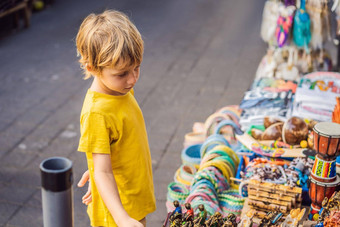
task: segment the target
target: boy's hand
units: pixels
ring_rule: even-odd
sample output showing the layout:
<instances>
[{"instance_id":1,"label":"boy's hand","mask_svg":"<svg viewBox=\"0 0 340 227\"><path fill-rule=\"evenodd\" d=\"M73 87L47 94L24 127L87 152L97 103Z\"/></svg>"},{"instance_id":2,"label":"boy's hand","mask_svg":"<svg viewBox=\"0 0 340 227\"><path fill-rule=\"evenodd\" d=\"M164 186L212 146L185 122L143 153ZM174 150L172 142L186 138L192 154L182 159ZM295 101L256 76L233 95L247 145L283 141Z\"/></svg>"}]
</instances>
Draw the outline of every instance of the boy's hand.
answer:
<instances>
[{"instance_id":1,"label":"boy's hand","mask_svg":"<svg viewBox=\"0 0 340 227\"><path fill-rule=\"evenodd\" d=\"M118 225L121 227L144 227L144 225L140 222L130 217L128 218L124 218L124 220L122 220L122 222Z\"/></svg>"},{"instance_id":2,"label":"boy's hand","mask_svg":"<svg viewBox=\"0 0 340 227\"><path fill-rule=\"evenodd\" d=\"M87 205L92 202L92 197L90 184L89 171L87 171L89 170L85 171L77 185L78 187L82 187L87 183L85 182L89 182L88 187L88 189L86 193L82 198L82 202L86 205Z\"/></svg>"}]
</instances>

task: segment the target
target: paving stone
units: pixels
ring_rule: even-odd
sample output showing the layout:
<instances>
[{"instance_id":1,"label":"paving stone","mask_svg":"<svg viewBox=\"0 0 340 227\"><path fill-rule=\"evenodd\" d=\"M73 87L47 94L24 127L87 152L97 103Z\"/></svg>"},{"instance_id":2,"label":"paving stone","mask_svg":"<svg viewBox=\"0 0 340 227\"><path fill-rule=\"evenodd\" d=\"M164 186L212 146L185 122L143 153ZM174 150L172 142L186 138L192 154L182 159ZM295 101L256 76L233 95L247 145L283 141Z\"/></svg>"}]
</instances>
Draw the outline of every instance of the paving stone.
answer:
<instances>
[{"instance_id":1,"label":"paving stone","mask_svg":"<svg viewBox=\"0 0 340 227\"><path fill-rule=\"evenodd\" d=\"M8 221L8 225L11 226L37 226L35 227L43 226L43 220L42 209L40 208L35 207L23 206L18 210L12 218Z\"/></svg>"},{"instance_id":2,"label":"paving stone","mask_svg":"<svg viewBox=\"0 0 340 227\"><path fill-rule=\"evenodd\" d=\"M19 205L23 205L26 201L32 197L37 189L32 187L29 187L21 185L8 184L1 188L0 191L0 197L2 202L8 201L7 202Z\"/></svg>"},{"instance_id":3,"label":"paving stone","mask_svg":"<svg viewBox=\"0 0 340 227\"><path fill-rule=\"evenodd\" d=\"M1 200L0 205L0 225L2 226L6 225L5 224L11 217L20 207L20 205L8 203L9 202L2 202Z\"/></svg>"},{"instance_id":4,"label":"paving stone","mask_svg":"<svg viewBox=\"0 0 340 227\"><path fill-rule=\"evenodd\" d=\"M166 217L168 212L167 211L165 204L166 200L159 199L156 204L157 208L155 212L152 213L147 216L147 223L149 223L153 221L163 222L164 221ZM149 226L153 226L155 225L151 225ZM160 224L159 226L161 226Z\"/></svg>"}]
</instances>

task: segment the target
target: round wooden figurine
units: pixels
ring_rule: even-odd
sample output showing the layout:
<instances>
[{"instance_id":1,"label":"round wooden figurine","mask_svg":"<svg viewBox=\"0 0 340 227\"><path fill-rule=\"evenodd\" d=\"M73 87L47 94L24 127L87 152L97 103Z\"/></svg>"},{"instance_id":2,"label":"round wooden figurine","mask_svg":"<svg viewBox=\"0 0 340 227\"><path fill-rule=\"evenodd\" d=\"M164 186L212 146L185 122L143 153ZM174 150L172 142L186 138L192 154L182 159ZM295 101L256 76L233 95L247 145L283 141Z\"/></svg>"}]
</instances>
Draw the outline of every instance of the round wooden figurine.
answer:
<instances>
[{"instance_id":1,"label":"round wooden figurine","mask_svg":"<svg viewBox=\"0 0 340 227\"><path fill-rule=\"evenodd\" d=\"M222 227L237 227L236 216L235 214L231 213L229 213L225 219L224 223L223 223Z\"/></svg>"},{"instance_id":2,"label":"round wooden figurine","mask_svg":"<svg viewBox=\"0 0 340 227\"><path fill-rule=\"evenodd\" d=\"M169 220L171 224L172 227L172 223L176 221L175 220L179 219L181 223L182 219L182 211L181 207L179 203L179 201L175 200L173 203L173 204L175 207L174 211L170 214L170 216ZM176 222L177 224L177 221Z\"/></svg>"},{"instance_id":3,"label":"round wooden figurine","mask_svg":"<svg viewBox=\"0 0 340 227\"><path fill-rule=\"evenodd\" d=\"M206 212L205 208L203 204L201 204L198 206L199 212L197 216L194 220L194 225L197 226L205 226L205 222L207 217L207 210Z\"/></svg>"},{"instance_id":4,"label":"round wooden figurine","mask_svg":"<svg viewBox=\"0 0 340 227\"><path fill-rule=\"evenodd\" d=\"M216 212L205 222L206 227L207 226L208 227L219 227L223 225L223 218L221 214L222 213Z\"/></svg>"},{"instance_id":5,"label":"round wooden figurine","mask_svg":"<svg viewBox=\"0 0 340 227\"><path fill-rule=\"evenodd\" d=\"M185 207L187 211L186 212L183 217L182 223L182 227L194 227L194 221L193 223L194 217L194 212L192 208L190 203L185 203Z\"/></svg>"}]
</instances>

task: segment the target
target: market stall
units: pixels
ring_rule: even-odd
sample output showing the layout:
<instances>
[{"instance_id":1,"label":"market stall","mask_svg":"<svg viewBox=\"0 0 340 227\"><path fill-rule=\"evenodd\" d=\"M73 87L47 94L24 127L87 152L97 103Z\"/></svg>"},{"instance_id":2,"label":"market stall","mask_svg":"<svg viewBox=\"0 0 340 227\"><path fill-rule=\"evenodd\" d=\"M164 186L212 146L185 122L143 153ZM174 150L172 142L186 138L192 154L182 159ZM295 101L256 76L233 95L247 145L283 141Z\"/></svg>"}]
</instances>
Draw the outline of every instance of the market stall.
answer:
<instances>
[{"instance_id":1,"label":"market stall","mask_svg":"<svg viewBox=\"0 0 340 227\"><path fill-rule=\"evenodd\" d=\"M324 44L333 41L330 34L338 34L338 30L333 31L330 22L331 15L335 13L340 18L340 1L313 0L285 1L267 1L264 7L262 24L260 33L263 40L268 43L268 51L259 64L254 81L239 105L227 106L216 111L203 122L194 122L192 131L185 135L182 154L182 165L174 175L174 181L169 184L166 204L168 213L163 226L315 226L340 226L340 160L336 158L340 153L340 74L332 71L334 67L329 53Z\"/></svg>"}]
</instances>

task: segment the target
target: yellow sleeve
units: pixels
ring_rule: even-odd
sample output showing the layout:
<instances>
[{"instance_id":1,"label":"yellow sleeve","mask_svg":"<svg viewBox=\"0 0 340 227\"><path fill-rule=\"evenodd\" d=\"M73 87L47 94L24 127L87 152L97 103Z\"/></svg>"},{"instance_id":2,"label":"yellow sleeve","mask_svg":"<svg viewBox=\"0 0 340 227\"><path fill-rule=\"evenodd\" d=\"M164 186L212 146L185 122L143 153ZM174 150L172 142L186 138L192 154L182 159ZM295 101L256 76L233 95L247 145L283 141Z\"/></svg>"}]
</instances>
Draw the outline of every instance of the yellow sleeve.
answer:
<instances>
[{"instance_id":1,"label":"yellow sleeve","mask_svg":"<svg viewBox=\"0 0 340 227\"><path fill-rule=\"evenodd\" d=\"M90 114L83 115L81 119L80 129L81 133L78 149L78 151L85 152L95 153L110 154L110 131L105 121L105 117L103 115L96 113L88 113Z\"/></svg>"}]
</instances>

